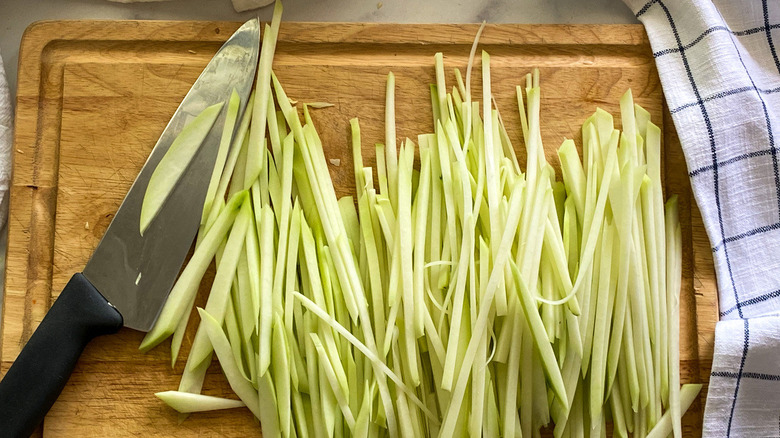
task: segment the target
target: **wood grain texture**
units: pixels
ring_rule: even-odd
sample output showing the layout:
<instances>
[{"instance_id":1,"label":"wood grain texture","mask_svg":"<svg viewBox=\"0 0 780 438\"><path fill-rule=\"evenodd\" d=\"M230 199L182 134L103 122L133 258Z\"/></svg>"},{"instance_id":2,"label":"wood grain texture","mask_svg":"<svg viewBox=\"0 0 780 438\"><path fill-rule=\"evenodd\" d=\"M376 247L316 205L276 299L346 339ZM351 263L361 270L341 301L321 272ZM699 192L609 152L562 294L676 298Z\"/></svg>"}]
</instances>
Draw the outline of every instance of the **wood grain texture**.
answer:
<instances>
[{"instance_id":1,"label":"wood grain texture","mask_svg":"<svg viewBox=\"0 0 780 438\"><path fill-rule=\"evenodd\" d=\"M103 234L130 185L178 103L219 46L241 24L224 22L55 21L32 24L23 38L20 57L13 180L10 205L8 254L2 336L2 371L8 368L71 274L81 270ZM569 26L493 25L486 27L480 43L492 56L493 92L519 157L523 156L514 88L531 68L540 66L542 82L542 135L549 161L556 164L555 150L565 137L581 142L580 125L598 106L618 115L619 96L630 86L636 99L664 130L665 192L679 194L684 241L683 286L681 304L681 357L684 382L708 382L717 312L716 282L707 237L692 199L683 155L667 110L647 38L640 25ZM354 191L347 120L360 116L366 165L375 165L373 144L383 141L384 79L391 69L396 75L398 139L432 131L428 85L434 82L433 54L443 51L449 85L453 85L452 67L465 68L476 25L327 24L283 23L274 68L290 97L301 102L331 102L336 106L312 111L325 146L326 158L341 158L341 166L330 168L338 196ZM143 355L136 350L143 333L124 329L117 335L96 340L87 348L68 385L44 422L43 436L259 436L258 425L245 409L193 416L178 426L177 415L152 396L154 392L176 388L184 361L171 370L167 346ZM215 363L208 374L205 393L229 396L230 390ZM701 400L685 418L686 436L701 435ZM476 68L473 89L479 94L481 79Z\"/></svg>"}]
</instances>

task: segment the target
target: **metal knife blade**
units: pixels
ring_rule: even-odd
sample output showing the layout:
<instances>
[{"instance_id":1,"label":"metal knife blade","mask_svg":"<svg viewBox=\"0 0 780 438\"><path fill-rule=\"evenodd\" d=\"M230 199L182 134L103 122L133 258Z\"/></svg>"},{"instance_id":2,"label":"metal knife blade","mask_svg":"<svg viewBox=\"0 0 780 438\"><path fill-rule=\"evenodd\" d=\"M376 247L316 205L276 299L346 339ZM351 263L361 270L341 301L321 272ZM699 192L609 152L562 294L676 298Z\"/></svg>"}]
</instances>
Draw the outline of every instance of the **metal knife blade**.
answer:
<instances>
[{"instance_id":1,"label":"metal knife blade","mask_svg":"<svg viewBox=\"0 0 780 438\"><path fill-rule=\"evenodd\" d=\"M241 113L250 93L258 60L260 37L259 21L254 19L245 23L225 42L206 67L183 100L160 137L82 273L106 299L120 311L126 327L144 331L150 330L159 313L178 274L198 228L205 196L215 161L226 110L222 111L214 126L157 216L143 235L139 234L139 221L142 202L150 178L155 168L185 124L207 107L219 102L227 102L234 87L241 97Z\"/></svg>"}]
</instances>

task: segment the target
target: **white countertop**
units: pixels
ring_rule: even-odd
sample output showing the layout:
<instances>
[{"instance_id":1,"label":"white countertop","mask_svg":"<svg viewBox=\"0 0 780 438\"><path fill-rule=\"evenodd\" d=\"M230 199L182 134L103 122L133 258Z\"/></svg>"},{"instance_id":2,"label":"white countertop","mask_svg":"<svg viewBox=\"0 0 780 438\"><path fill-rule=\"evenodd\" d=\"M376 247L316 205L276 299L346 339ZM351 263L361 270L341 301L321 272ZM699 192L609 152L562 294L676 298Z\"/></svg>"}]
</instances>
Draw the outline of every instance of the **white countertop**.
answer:
<instances>
[{"instance_id":1,"label":"white countertop","mask_svg":"<svg viewBox=\"0 0 780 438\"><path fill-rule=\"evenodd\" d=\"M284 0L284 21L342 21L432 23L471 23L485 21L492 23L638 23L631 11L621 0L371 0ZM123 4L100 0L0 0L0 54L3 58L11 91L15 92L19 45L24 31L34 21L53 19L157 19L180 20L227 20L242 21L258 15L262 20L270 20L272 7L241 13L235 13L230 0L178 0L148 3Z\"/></svg>"}]
</instances>

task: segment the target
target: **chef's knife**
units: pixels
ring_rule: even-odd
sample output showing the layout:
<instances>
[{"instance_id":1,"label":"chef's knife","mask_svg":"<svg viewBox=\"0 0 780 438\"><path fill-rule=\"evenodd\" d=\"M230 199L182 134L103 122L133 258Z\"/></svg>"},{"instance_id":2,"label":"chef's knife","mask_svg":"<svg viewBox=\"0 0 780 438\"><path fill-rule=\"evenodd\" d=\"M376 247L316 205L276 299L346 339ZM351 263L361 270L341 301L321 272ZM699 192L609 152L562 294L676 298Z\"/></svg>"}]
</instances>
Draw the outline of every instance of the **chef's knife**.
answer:
<instances>
[{"instance_id":1,"label":"chef's knife","mask_svg":"<svg viewBox=\"0 0 780 438\"><path fill-rule=\"evenodd\" d=\"M150 331L164 303L197 231L210 178L213 169L225 116L224 109L159 213L141 237L139 230L141 205L150 178L157 165L183 127L207 107L220 102L227 102L234 88L241 95L242 108L246 105L253 81L259 50L259 22L256 18L241 26L219 50L206 67L183 100L156 144L84 270L71 278L0 384L0 437L28 437L41 421L63 389L78 359L88 342L97 336L116 332L123 326L142 331Z\"/></svg>"}]
</instances>

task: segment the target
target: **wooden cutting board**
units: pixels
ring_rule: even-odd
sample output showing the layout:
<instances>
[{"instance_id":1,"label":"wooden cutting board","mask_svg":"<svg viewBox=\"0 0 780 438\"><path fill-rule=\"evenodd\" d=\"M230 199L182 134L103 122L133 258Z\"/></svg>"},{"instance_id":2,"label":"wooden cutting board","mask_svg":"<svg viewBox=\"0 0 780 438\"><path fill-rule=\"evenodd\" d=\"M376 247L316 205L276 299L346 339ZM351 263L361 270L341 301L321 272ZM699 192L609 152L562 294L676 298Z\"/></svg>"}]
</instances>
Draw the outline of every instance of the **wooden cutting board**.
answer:
<instances>
[{"instance_id":1,"label":"wooden cutting board","mask_svg":"<svg viewBox=\"0 0 780 438\"><path fill-rule=\"evenodd\" d=\"M2 329L2 368L5 372L72 274L81 271L170 116L205 64L240 22L51 21L34 24L25 32L20 53L13 182L11 193L4 311ZM492 55L493 93L516 147L520 145L515 87L533 66L542 69L542 136L551 163L558 163L554 151L565 137L581 142L580 125L598 106L618 115L618 98L629 86L637 102L650 111L655 122L664 128L666 192L679 194L684 240L683 287L681 305L681 357L684 382L708 382L717 312L716 285L709 244L697 209L693 205L684 159L665 104L647 37L640 25L567 26L489 25L479 41ZM342 166L330 168L339 195L351 193L353 185L347 120L360 116L367 165L373 165L373 143L383 141L385 75L392 70L396 76L398 137L402 138L432 131L428 85L434 82L433 55L442 50L450 84L454 84L453 67L464 69L477 25L319 24L283 23L274 68L292 100L334 102L334 107L314 111L313 117L326 146L326 157L341 159ZM154 392L176 388L184 361L171 370L167 345L144 355L136 351L143 334L125 328L117 335L101 338L88 346L70 381L44 422L42 436L159 436L164 437L253 436L260 430L246 409L195 415L179 426L176 414L154 398ZM229 396L230 390L215 363L206 379L205 393ZM686 436L700 436L702 404L699 400L686 417ZM481 78L476 70L474 89L479 90Z\"/></svg>"}]
</instances>

